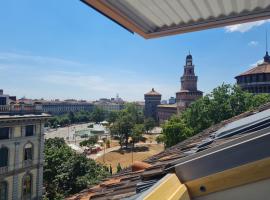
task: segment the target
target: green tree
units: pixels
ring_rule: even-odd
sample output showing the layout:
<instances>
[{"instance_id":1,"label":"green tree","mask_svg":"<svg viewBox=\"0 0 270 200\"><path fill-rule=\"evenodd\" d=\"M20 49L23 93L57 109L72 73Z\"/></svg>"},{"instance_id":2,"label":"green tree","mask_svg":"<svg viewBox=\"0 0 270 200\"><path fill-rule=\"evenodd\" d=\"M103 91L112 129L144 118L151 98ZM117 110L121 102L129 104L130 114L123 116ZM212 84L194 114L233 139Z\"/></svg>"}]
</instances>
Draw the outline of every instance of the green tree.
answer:
<instances>
[{"instance_id":1,"label":"green tree","mask_svg":"<svg viewBox=\"0 0 270 200\"><path fill-rule=\"evenodd\" d=\"M246 92L236 85L232 86L228 84L223 84L216 88L209 94L201 98L194 102L184 111L177 117L170 120L164 126L163 134L158 139L159 142L164 140L166 147L173 145L182 140L187 136L188 137L198 133L209 127L222 121L230 118L257 107L270 101L270 94L259 94L255 95ZM191 131L192 134L184 134L184 137L182 138L182 133L180 134L181 136L178 140L176 139L179 135L176 134L180 128L184 130L184 126ZM178 117L180 121L175 124L175 121Z\"/></svg>"},{"instance_id":2,"label":"green tree","mask_svg":"<svg viewBox=\"0 0 270 200\"><path fill-rule=\"evenodd\" d=\"M105 119L105 113L101 108L95 107L95 109L93 111L91 115L91 120L95 122L95 123L99 123Z\"/></svg>"},{"instance_id":3,"label":"green tree","mask_svg":"<svg viewBox=\"0 0 270 200\"><path fill-rule=\"evenodd\" d=\"M76 120L75 115L73 112L69 112L68 117L68 118L70 122L70 123L74 123L77 122L77 118Z\"/></svg>"},{"instance_id":4,"label":"green tree","mask_svg":"<svg viewBox=\"0 0 270 200\"><path fill-rule=\"evenodd\" d=\"M84 155L75 153L71 148L66 145L64 139L60 138L56 138L52 139L45 140L45 151L44 180L44 184L46 191L45 198L52 200L57 199L63 199L68 195L76 193L80 191L88 186L96 183L109 174L104 168L104 167L96 163L92 159L87 159Z\"/></svg>"},{"instance_id":5,"label":"green tree","mask_svg":"<svg viewBox=\"0 0 270 200\"><path fill-rule=\"evenodd\" d=\"M108 114L108 118L107 119L110 124L115 122L117 120L119 113L118 111L113 111Z\"/></svg>"},{"instance_id":6,"label":"green tree","mask_svg":"<svg viewBox=\"0 0 270 200\"><path fill-rule=\"evenodd\" d=\"M111 127L111 134L118 137L120 142L120 143L122 149L123 144L124 142L127 149L128 147L128 140L131 133L131 131L134 126L133 119L132 121L132 116L129 114L123 113L122 115L118 117L118 118L115 122Z\"/></svg>"},{"instance_id":7,"label":"green tree","mask_svg":"<svg viewBox=\"0 0 270 200\"><path fill-rule=\"evenodd\" d=\"M136 145L134 144L140 141L143 141L143 135L145 128L144 130L144 125L142 124L135 124L132 130L132 134L131 135L133 147Z\"/></svg>"},{"instance_id":8,"label":"green tree","mask_svg":"<svg viewBox=\"0 0 270 200\"><path fill-rule=\"evenodd\" d=\"M90 146L96 144L98 140L98 136L92 136L88 138L88 139L81 142L80 141L80 146Z\"/></svg>"},{"instance_id":9,"label":"green tree","mask_svg":"<svg viewBox=\"0 0 270 200\"><path fill-rule=\"evenodd\" d=\"M144 120L144 117L142 112L137 109L139 108L137 108L135 103L128 103L125 105L125 109L121 112L123 113L123 112L130 115L134 124L142 124Z\"/></svg>"},{"instance_id":10,"label":"green tree","mask_svg":"<svg viewBox=\"0 0 270 200\"><path fill-rule=\"evenodd\" d=\"M164 137L158 139L163 139L163 141L165 145L165 147L169 147L174 145L180 142L193 135L193 130L187 127L187 126L179 116L173 116L169 121L165 122L162 127L162 133Z\"/></svg>"},{"instance_id":11,"label":"green tree","mask_svg":"<svg viewBox=\"0 0 270 200\"><path fill-rule=\"evenodd\" d=\"M147 133L154 128L156 124L153 118L146 118L144 121L144 127Z\"/></svg>"}]
</instances>

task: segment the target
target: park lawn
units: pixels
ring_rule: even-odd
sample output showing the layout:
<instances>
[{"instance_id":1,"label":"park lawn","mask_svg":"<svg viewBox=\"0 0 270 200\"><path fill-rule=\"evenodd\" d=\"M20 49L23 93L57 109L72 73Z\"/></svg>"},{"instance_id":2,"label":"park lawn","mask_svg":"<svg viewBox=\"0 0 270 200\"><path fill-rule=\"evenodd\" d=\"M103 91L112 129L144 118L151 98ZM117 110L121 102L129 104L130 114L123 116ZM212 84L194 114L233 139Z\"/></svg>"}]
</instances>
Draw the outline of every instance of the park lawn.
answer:
<instances>
[{"instance_id":1,"label":"park lawn","mask_svg":"<svg viewBox=\"0 0 270 200\"><path fill-rule=\"evenodd\" d=\"M119 162L122 168L129 167L132 163L132 154L130 151L126 152L127 151L116 150L118 151L113 151L106 154L105 155L105 165L107 165L109 167L111 165L113 169L113 173L117 172L116 171L116 168ZM154 155L159 153L164 150L164 146L161 144L147 144L145 145L141 145L134 150L133 157L133 161L142 161ZM97 158L97 162L104 164L103 157L102 155L101 157Z\"/></svg>"}]
</instances>

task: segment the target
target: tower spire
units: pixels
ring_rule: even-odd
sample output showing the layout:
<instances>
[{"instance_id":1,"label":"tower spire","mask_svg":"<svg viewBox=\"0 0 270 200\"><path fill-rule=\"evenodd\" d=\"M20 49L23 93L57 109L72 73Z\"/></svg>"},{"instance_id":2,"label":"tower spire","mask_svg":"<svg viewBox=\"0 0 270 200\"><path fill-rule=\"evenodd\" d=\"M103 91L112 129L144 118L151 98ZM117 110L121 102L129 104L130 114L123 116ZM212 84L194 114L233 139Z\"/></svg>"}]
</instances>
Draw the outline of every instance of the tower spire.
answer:
<instances>
[{"instance_id":1,"label":"tower spire","mask_svg":"<svg viewBox=\"0 0 270 200\"><path fill-rule=\"evenodd\" d=\"M264 57L264 62L266 62L270 63L270 57L268 53L268 31L266 26L266 31L265 40L266 44L265 45L266 49L266 53Z\"/></svg>"},{"instance_id":2,"label":"tower spire","mask_svg":"<svg viewBox=\"0 0 270 200\"><path fill-rule=\"evenodd\" d=\"M266 27L266 52L268 52L268 31Z\"/></svg>"}]
</instances>

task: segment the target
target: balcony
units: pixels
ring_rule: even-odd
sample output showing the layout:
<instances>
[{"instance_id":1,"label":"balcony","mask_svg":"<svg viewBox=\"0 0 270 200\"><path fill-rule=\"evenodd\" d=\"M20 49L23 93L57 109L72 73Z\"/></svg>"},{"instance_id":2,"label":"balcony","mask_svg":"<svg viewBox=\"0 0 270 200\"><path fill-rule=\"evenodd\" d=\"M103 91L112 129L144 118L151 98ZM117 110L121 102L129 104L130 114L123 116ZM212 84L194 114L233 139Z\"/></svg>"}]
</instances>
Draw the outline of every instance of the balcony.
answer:
<instances>
[{"instance_id":1,"label":"balcony","mask_svg":"<svg viewBox=\"0 0 270 200\"><path fill-rule=\"evenodd\" d=\"M5 167L0 167L0 174L4 174L4 173L8 172L8 166L3 166Z\"/></svg>"},{"instance_id":2,"label":"balcony","mask_svg":"<svg viewBox=\"0 0 270 200\"><path fill-rule=\"evenodd\" d=\"M34 114L41 113L42 111L42 105L40 104L33 104L29 105L25 104L12 104L8 105L0 105L0 115L7 114Z\"/></svg>"},{"instance_id":3,"label":"balcony","mask_svg":"<svg viewBox=\"0 0 270 200\"><path fill-rule=\"evenodd\" d=\"M23 167L28 167L33 165L33 160L29 159L28 160L24 160L23 163Z\"/></svg>"}]
</instances>

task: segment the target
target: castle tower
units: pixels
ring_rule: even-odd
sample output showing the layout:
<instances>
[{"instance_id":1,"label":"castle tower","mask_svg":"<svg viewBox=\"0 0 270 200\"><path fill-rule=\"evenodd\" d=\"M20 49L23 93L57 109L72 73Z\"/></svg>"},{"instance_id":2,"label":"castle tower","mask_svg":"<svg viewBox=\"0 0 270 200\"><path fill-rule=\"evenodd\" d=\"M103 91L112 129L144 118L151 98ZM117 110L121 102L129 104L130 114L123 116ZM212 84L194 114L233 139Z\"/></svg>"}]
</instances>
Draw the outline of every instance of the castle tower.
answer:
<instances>
[{"instance_id":1,"label":"castle tower","mask_svg":"<svg viewBox=\"0 0 270 200\"><path fill-rule=\"evenodd\" d=\"M190 55L190 54L186 56L186 63L184 67L184 73L182 77L181 78L181 89L180 91L176 93L176 100L178 112L184 109L190 105L190 103L191 103L201 97L202 97L203 93L202 91L197 90L197 83L198 77L195 75L193 62L192 55Z\"/></svg>"},{"instance_id":2,"label":"castle tower","mask_svg":"<svg viewBox=\"0 0 270 200\"><path fill-rule=\"evenodd\" d=\"M157 107L161 102L161 94L155 91L153 87L152 90L144 95L145 101L145 111L144 113L146 118L154 118L152 119L157 120Z\"/></svg>"}]
</instances>

